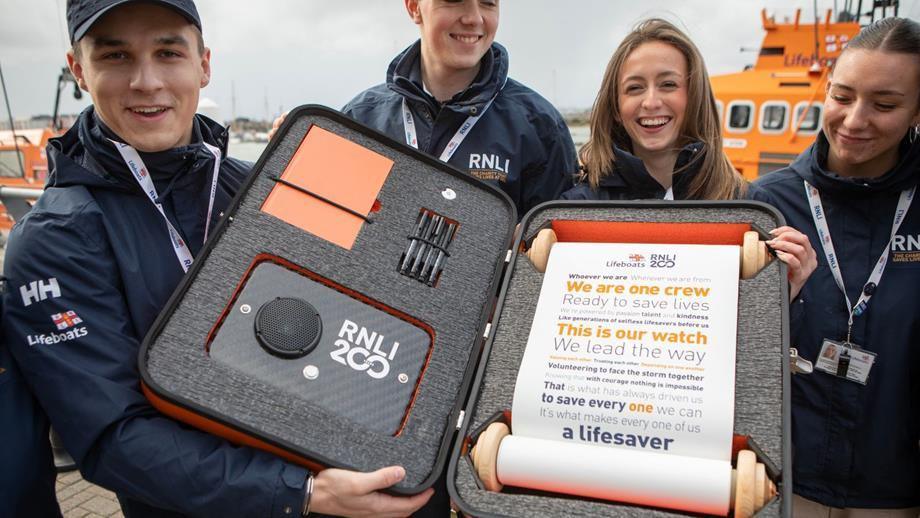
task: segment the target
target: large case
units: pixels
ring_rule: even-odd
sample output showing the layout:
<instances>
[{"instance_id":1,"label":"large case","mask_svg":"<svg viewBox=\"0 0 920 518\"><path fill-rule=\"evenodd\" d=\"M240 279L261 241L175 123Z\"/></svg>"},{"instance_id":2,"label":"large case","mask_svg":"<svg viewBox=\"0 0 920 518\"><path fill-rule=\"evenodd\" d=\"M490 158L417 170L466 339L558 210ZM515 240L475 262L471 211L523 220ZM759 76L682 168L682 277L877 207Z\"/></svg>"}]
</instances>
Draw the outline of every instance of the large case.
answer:
<instances>
[{"instance_id":1,"label":"large case","mask_svg":"<svg viewBox=\"0 0 920 518\"><path fill-rule=\"evenodd\" d=\"M535 208L523 218L504 277L500 300L464 414L449 466L448 485L454 507L469 516L685 516L689 513L506 487L500 494L486 490L473 465L471 447L489 424L498 421L509 423L517 370L525 351L527 337L540 293L543 276L524 252L542 229L552 229L560 242L703 244L742 244L742 233L754 229L766 239L766 231L784 224L782 216L772 207L758 202L652 201L623 202L549 202ZM734 427L733 450L752 449L777 487L777 494L756 516L791 516L791 451L790 434L788 316L788 289L786 266L775 259L751 278L739 280Z\"/></svg>"},{"instance_id":2,"label":"large case","mask_svg":"<svg viewBox=\"0 0 920 518\"><path fill-rule=\"evenodd\" d=\"M394 464L405 466L407 475L392 491L413 494L431 485L445 466L458 417L484 341L483 332L491 315L516 220L515 208L504 193L413 149L366 128L335 111L316 105L293 110L254 168L226 215L144 340L139 358L144 391L162 412L236 442L259 447L315 469L325 466L367 471ZM427 234L416 240L422 216L430 222L436 215L455 228L447 246ZM440 273L429 286L429 277L401 273L405 256L410 255L409 274L420 256L420 269L438 262L438 253L428 260L430 250L440 251ZM283 323L285 312L295 312L316 325L298 327ZM285 342L284 337L318 337L302 351ZM263 324L256 337L255 321Z\"/></svg>"},{"instance_id":3,"label":"large case","mask_svg":"<svg viewBox=\"0 0 920 518\"><path fill-rule=\"evenodd\" d=\"M318 105L292 110L196 261L145 338L138 358L143 390L154 405L168 415L238 443L261 448L312 468L335 467L367 471L394 464L405 466L407 477L391 491L410 495L429 487L446 468L451 499L458 510L469 515L634 515L639 507L515 489L498 494L484 491L471 466L467 449L486 423L507 417L517 371L542 279L523 253L540 229L554 227L562 241L611 241L616 222L707 223L739 224L762 232L781 224L782 218L771 208L754 202L692 203L549 203L534 209L518 226L513 204L504 193L418 151ZM752 279L740 281L735 432L742 443L748 437L780 488L780 496L760 512L763 516L790 515L787 304L785 267L776 260ZM641 508L651 516L680 513Z\"/></svg>"}]
</instances>

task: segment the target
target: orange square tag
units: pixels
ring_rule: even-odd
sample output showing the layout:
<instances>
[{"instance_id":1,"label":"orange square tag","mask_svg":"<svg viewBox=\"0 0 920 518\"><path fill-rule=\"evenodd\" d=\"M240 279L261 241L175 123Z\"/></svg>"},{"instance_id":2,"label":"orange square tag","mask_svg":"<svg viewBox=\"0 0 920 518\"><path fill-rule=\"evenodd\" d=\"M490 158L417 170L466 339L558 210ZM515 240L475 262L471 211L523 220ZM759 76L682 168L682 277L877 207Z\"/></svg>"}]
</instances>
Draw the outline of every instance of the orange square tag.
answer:
<instances>
[{"instance_id":1,"label":"orange square tag","mask_svg":"<svg viewBox=\"0 0 920 518\"><path fill-rule=\"evenodd\" d=\"M261 210L303 230L347 249L351 249L365 221L360 217L332 204L328 200L366 217L371 211L377 196L393 165L392 160L320 127L314 125L310 129L280 178L298 189L278 182L262 205Z\"/></svg>"}]
</instances>

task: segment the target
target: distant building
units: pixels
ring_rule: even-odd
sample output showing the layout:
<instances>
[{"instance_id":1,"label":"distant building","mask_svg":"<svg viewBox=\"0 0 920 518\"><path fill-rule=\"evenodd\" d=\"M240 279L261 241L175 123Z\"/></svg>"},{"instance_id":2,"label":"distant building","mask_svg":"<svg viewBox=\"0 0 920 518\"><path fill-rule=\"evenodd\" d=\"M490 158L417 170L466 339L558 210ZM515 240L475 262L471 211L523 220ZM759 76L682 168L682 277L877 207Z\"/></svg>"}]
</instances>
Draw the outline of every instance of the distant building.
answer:
<instances>
[{"instance_id":1,"label":"distant building","mask_svg":"<svg viewBox=\"0 0 920 518\"><path fill-rule=\"evenodd\" d=\"M217 122L222 122L222 119L220 115L220 106L214 101L205 97L200 97L197 109L197 112Z\"/></svg>"}]
</instances>

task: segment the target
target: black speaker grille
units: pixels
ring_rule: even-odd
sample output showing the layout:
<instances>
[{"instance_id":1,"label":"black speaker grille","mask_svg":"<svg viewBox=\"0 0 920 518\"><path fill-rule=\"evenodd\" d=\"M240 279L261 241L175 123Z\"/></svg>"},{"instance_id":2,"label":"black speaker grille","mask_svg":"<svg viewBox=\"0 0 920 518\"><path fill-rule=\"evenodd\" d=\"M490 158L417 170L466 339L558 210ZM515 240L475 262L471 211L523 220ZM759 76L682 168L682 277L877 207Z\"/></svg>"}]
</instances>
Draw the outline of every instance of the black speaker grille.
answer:
<instances>
[{"instance_id":1,"label":"black speaker grille","mask_svg":"<svg viewBox=\"0 0 920 518\"><path fill-rule=\"evenodd\" d=\"M289 358L299 358L311 352L318 342L322 332L322 321L316 309L306 301L296 298L283 298L279 297L262 305L256 316L255 323L255 334L260 344L269 352L278 356Z\"/></svg>"}]
</instances>

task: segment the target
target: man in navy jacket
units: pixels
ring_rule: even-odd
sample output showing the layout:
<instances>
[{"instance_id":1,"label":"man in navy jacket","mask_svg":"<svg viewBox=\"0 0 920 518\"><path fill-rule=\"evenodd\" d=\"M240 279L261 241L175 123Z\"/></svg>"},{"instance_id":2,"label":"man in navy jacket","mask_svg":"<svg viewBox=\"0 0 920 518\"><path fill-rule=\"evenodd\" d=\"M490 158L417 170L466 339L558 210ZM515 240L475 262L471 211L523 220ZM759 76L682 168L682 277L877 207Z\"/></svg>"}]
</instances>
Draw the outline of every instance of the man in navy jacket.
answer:
<instances>
[{"instance_id":1,"label":"man in navy jacket","mask_svg":"<svg viewBox=\"0 0 920 518\"><path fill-rule=\"evenodd\" d=\"M92 94L93 102L67 134L48 144L50 173L44 196L11 233L5 267L9 288L4 299L4 333L26 379L86 479L115 491L126 516L296 516L309 511L333 514L378 513L384 516L408 515L428 499L430 492L403 499L376 492L401 480L403 468L391 467L367 474L331 469L313 476L304 469L264 452L235 446L222 439L189 428L156 412L141 394L137 369L138 345L246 177L250 165L226 157L227 132L219 125L195 113L199 92L210 80L210 51L202 44L200 19L192 0L127 1L69 0L67 10L72 48L67 61L80 87Z\"/></svg>"},{"instance_id":2,"label":"man in navy jacket","mask_svg":"<svg viewBox=\"0 0 920 518\"><path fill-rule=\"evenodd\" d=\"M426 0L404 0L410 17L420 28L421 38L394 59L388 69L386 83L368 89L349 102L342 111L358 121L417 148L502 189L513 201L520 217L537 204L554 199L570 187L578 166L573 142L563 119L551 104L531 89L508 77L509 60L507 51L493 40L498 26L499 2Z\"/></svg>"}]
</instances>

